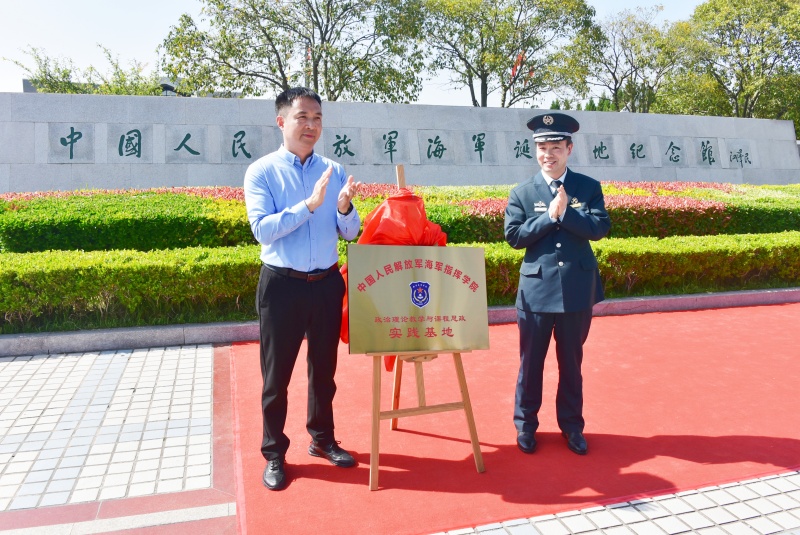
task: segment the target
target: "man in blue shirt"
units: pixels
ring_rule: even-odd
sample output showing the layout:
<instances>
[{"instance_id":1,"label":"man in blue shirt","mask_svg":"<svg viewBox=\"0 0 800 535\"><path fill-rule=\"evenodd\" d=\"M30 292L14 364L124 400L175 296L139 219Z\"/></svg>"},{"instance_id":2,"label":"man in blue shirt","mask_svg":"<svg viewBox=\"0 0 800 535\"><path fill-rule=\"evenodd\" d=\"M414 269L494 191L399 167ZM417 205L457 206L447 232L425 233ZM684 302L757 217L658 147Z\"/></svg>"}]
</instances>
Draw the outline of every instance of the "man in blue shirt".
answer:
<instances>
[{"instance_id":1,"label":"man in blue shirt","mask_svg":"<svg viewBox=\"0 0 800 535\"><path fill-rule=\"evenodd\" d=\"M339 467L355 467L355 459L335 441L332 402L336 390L335 375L345 283L338 269L337 237L353 241L360 229L360 219L351 201L361 183L346 175L341 165L315 153L314 148L322 133L321 98L310 89L300 87L286 90L275 99L276 121L283 134L283 146L248 166L244 181L244 191L248 217L253 234L261 246L261 269L256 298L260 327L260 359L263 381L262 399L263 427L262 453L267 463L261 480L269 490L280 490L286 487L285 456L290 442L284 431L287 412L287 392L293 368L303 340L307 337L308 388L307 429L312 438L309 455L322 457Z\"/></svg>"}]
</instances>

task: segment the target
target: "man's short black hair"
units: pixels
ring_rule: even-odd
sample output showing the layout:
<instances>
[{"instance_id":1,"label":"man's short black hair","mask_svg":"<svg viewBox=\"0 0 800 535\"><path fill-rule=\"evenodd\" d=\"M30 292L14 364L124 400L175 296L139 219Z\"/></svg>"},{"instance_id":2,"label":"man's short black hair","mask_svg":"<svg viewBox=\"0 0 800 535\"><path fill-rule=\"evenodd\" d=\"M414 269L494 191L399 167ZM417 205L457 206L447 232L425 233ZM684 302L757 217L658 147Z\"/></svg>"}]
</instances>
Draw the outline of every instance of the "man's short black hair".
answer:
<instances>
[{"instance_id":1,"label":"man's short black hair","mask_svg":"<svg viewBox=\"0 0 800 535\"><path fill-rule=\"evenodd\" d=\"M292 106L295 100L299 98L306 97L316 100L321 106L322 102L320 97L317 93L310 89L305 87L295 87L284 91L276 97L275 106L276 114L280 116L283 110Z\"/></svg>"}]
</instances>

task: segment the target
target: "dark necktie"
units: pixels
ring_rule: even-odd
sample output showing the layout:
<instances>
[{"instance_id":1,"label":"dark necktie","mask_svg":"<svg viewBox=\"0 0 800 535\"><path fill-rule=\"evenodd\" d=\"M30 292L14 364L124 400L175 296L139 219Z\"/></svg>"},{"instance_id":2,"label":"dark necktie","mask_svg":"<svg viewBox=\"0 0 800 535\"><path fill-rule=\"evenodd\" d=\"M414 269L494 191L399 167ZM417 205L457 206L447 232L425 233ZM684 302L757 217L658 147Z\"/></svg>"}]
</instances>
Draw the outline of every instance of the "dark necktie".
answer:
<instances>
[{"instance_id":1,"label":"dark necktie","mask_svg":"<svg viewBox=\"0 0 800 535\"><path fill-rule=\"evenodd\" d=\"M558 188L561 187L562 183L562 182L558 180L554 180L553 182L552 180L552 185L555 189L555 193L553 194L554 198L556 196L558 192Z\"/></svg>"}]
</instances>

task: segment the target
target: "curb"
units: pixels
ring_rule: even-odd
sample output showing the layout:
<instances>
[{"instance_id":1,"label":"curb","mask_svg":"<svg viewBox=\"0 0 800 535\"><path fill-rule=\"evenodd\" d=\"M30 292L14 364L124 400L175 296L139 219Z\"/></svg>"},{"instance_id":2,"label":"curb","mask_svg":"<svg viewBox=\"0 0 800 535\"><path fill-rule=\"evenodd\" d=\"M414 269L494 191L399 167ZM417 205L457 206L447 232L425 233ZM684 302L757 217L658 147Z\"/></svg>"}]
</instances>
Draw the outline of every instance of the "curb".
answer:
<instances>
[{"instance_id":1,"label":"curb","mask_svg":"<svg viewBox=\"0 0 800 535\"><path fill-rule=\"evenodd\" d=\"M77 353L89 351L107 351L203 344L227 344L236 342L255 341L259 340L259 327L257 321L245 322L230 322L91 330L82 331L0 335L0 357ZM593 316L605 316L751 306L774 305L800 302L800 288L779 289L664 296L609 299L594 306ZM516 307L489 307L489 325L516 323Z\"/></svg>"}]
</instances>

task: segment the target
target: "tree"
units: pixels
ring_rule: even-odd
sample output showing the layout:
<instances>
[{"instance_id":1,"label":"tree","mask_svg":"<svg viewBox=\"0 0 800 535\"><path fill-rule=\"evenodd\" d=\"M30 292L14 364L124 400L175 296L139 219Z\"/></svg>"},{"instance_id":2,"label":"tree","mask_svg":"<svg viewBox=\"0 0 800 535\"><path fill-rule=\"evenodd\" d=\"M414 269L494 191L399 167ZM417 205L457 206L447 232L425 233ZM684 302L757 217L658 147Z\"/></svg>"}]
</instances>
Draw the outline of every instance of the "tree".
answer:
<instances>
[{"instance_id":1,"label":"tree","mask_svg":"<svg viewBox=\"0 0 800 535\"><path fill-rule=\"evenodd\" d=\"M585 60L591 65L589 85L598 86L609 90L614 109L618 112L622 106L621 92L625 84L632 76L632 67L627 61L625 51L626 43L624 37L624 19L619 18L606 20L601 26L603 37L596 47L584 47L585 53L589 55Z\"/></svg>"},{"instance_id":2,"label":"tree","mask_svg":"<svg viewBox=\"0 0 800 535\"><path fill-rule=\"evenodd\" d=\"M203 30L185 13L162 44L164 53L163 70L179 81L179 88L192 92L240 92L244 96L274 95L292 86L307 85L330 101L345 99L398 102L414 100L421 89L422 53L415 40L420 23L420 13L410 1L400 0L204 0L203 12L209 29Z\"/></svg>"},{"instance_id":3,"label":"tree","mask_svg":"<svg viewBox=\"0 0 800 535\"><path fill-rule=\"evenodd\" d=\"M119 61L107 48L100 46L112 69L106 75L91 65L83 72L76 67L71 59L49 57L42 49L31 47L24 52L33 59L35 67L31 68L16 60L10 60L28 73L29 79L38 92L49 93L139 95L161 95L162 91L157 73L145 74L145 65L133 60L128 71L120 66Z\"/></svg>"},{"instance_id":4,"label":"tree","mask_svg":"<svg viewBox=\"0 0 800 535\"><path fill-rule=\"evenodd\" d=\"M794 121L796 134L800 135L800 72L782 74L775 78L764 93L757 113L759 117Z\"/></svg>"},{"instance_id":5,"label":"tree","mask_svg":"<svg viewBox=\"0 0 800 535\"><path fill-rule=\"evenodd\" d=\"M669 76L662 87L653 105L653 111L657 113L692 115L725 116L731 116L732 112L729 101L712 76L707 73L697 71L690 68L682 68Z\"/></svg>"},{"instance_id":6,"label":"tree","mask_svg":"<svg viewBox=\"0 0 800 535\"><path fill-rule=\"evenodd\" d=\"M761 106L782 90L777 85L789 79L795 79L800 69L800 4L795 0L709 0L696 8L691 20L695 32L694 65L713 80L717 88L725 95L734 117L750 117L765 116L766 109Z\"/></svg>"},{"instance_id":7,"label":"tree","mask_svg":"<svg viewBox=\"0 0 800 535\"><path fill-rule=\"evenodd\" d=\"M579 53L589 66L588 84L609 90L612 107L615 111L649 112L661 86L668 74L675 69L686 45L685 30L680 24L672 25L666 23L660 27L653 22L664 7L658 5L648 8L639 7L634 11L625 10L601 24L602 38L593 45L578 47Z\"/></svg>"},{"instance_id":8,"label":"tree","mask_svg":"<svg viewBox=\"0 0 800 535\"><path fill-rule=\"evenodd\" d=\"M429 67L434 71L444 70L450 72L452 85L469 89L473 106L487 107L489 93L499 92L501 107L509 107L518 102L531 102L541 95L565 84L583 84L583 76L569 69L567 47L575 36L585 35L588 40L596 29L592 24L594 10L581 0L421 0L426 14L423 32L429 52L433 54Z\"/></svg>"},{"instance_id":9,"label":"tree","mask_svg":"<svg viewBox=\"0 0 800 535\"><path fill-rule=\"evenodd\" d=\"M598 100L597 111L619 111L614 109L611 101L608 97L604 91Z\"/></svg>"},{"instance_id":10,"label":"tree","mask_svg":"<svg viewBox=\"0 0 800 535\"><path fill-rule=\"evenodd\" d=\"M629 46L626 52L627 59L632 68L632 75L626 84L623 92L626 109L631 112L648 113L664 81L677 67L681 59L685 56L688 45L686 24L681 22L671 25L665 24L660 28L648 20L645 9L637 8L637 15L631 19L633 32L628 39ZM651 16L655 17L655 10Z\"/></svg>"}]
</instances>

